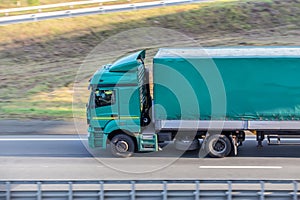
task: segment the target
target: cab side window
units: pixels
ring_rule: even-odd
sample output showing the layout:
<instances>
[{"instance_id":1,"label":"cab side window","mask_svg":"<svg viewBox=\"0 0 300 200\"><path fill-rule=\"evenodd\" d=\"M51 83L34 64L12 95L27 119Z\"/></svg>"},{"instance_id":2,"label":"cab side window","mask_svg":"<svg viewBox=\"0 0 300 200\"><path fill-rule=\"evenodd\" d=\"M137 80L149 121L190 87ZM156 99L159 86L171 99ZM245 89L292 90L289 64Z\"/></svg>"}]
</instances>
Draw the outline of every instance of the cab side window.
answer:
<instances>
[{"instance_id":1,"label":"cab side window","mask_svg":"<svg viewBox=\"0 0 300 200\"><path fill-rule=\"evenodd\" d=\"M96 107L100 107L104 106L113 105L115 102L115 91L113 90L98 90L98 88L95 92L95 103Z\"/></svg>"}]
</instances>

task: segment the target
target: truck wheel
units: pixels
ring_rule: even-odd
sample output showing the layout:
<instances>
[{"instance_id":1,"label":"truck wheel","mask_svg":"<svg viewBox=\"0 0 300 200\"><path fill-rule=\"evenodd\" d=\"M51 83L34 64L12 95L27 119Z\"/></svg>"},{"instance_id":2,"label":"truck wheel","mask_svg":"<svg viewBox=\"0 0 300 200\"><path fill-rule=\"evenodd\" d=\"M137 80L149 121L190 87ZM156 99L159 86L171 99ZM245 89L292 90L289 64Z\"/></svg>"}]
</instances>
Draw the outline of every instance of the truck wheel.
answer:
<instances>
[{"instance_id":1,"label":"truck wheel","mask_svg":"<svg viewBox=\"0 0 300 200\"><path fill-rule=\"evenodd\" d=\"M134 152L135 146L133 139L129 136L124 134L119 134L115 136L114 136L111 141L110 143L111 149L111 151L114 156L121 157L128 157L132 156Z\"/></svg>"},{"instance_id":2,"label":"truck wheel","mask_svg":"<svg viewBox=\"0 0 300 200\"><path fill-rule=\"evenodd\" d=\"M224 135L210 135L212 136L208 136L207 141L206 139L205 147L204 147L206 151L211 157L222 158L228 155L231 151L231 143L229 139Z\"/></svg>"}]
</instances>

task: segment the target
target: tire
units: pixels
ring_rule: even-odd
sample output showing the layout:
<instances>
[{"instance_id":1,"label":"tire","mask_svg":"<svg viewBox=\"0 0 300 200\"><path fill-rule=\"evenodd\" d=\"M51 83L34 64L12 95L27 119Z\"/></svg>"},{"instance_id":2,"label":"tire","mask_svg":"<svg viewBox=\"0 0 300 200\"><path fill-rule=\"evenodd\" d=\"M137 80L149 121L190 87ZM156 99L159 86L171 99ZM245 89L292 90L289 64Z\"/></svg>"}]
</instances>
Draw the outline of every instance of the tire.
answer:
<instances>
[{"instance_id":1,"label":"tire","mask_svg":"<svg viewBox=\"0 0 300 200\"><path fill-rule=\"evenodd\" d=\"M206 152L212 157L217 158L222 158L230 154L232 146L230 140L224 135L210 135L206 140L205 147L204 147Z\"/></svg>"},{"instance_id":2,"label":"tire","mask_svg":"<svg viewBox=\"0 0 300 200\"><path fill-rule=\"evenodd\" d=\"M115 136L114 136L110 142L111 150L112 154L117 157L123 157L123 158L132 156L134 152L135 148L135 144L133 140L130 136L123 134L119 134Z\"/></svg>"}]
</instances>

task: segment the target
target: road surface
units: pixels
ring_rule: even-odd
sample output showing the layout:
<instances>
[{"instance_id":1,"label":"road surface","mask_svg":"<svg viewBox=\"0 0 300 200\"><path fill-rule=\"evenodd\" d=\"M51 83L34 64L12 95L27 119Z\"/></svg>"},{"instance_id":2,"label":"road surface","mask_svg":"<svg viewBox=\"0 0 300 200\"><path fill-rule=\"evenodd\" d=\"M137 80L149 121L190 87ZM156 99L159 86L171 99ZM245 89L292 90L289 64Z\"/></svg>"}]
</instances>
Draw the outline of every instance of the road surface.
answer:
<instances>
[{"instance_id":1,"label":"road surface","mask_svg":"<svg viewBox=\"0 0 300 200\"><path fill-rule=\"evenodd\" d=\"M167 147L164 151L155 153L143 153L139 154L134 157L124 159L112 157L109 151L105 151L97 149L93 150L87 149L85 145L86 141L85 136L72 135L50 136L52 135L10 136L1 135L0 138L0 179L5 180L51 180L64 179L69 180L88 179L92 180L107 179L300 179L300 173L299 169L300 161L300 155L299 146L295 145L265 145L263 149L257 149L255 138L251 137L244 144L240 149L239 156L220 159L206 158L199 158L197 151L188 152L180 156L179 151L175 151L171 145Z\"/></svg>"}]
</instances>

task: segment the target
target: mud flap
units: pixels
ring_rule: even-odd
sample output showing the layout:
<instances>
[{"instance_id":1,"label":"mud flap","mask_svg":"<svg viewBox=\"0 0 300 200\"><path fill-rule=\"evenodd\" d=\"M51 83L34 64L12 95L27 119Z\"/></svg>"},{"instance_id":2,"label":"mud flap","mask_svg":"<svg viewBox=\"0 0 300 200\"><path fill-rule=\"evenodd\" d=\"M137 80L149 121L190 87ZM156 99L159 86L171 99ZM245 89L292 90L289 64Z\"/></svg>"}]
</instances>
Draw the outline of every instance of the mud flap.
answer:
<instances>
[{"instance_id":1,"label":"mud flap","mask_svg":"<svg viewBox=\"0 0 300 200\"><path fill-rule=\"evenodd\" d=\"M232 136L231 134L228 138L230 139L232 147L231 151L229 155L232 156L237 156L238 154L238 145L236 137L232 137Z\"/></svg>"}]
</instances>

